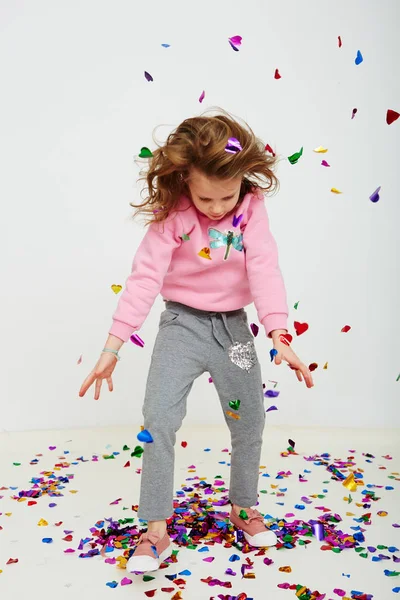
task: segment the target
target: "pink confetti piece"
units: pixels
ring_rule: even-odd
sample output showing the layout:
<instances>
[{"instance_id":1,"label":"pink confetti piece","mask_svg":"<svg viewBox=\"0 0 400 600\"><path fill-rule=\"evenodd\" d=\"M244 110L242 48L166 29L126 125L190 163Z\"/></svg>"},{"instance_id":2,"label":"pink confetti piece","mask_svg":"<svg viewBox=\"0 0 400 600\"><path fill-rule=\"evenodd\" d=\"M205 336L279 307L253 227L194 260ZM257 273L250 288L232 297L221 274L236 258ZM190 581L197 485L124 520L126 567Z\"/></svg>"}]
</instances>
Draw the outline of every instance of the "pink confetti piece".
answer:
<instances>
[{"instance_id":1,"label":"pink confetti piece","mask_svg":"<svg viewBox=\"0 0 400 600\"><path fill-rule=\"evenodd\" d=\"M64 550L64 553L74 553L75 551L75 549L70 548L66 548L68 549Z\"/></svg>"},{"instance_id":2,"label":"pink confetti piece","mask_svg":"<svg viewBox=\"0 0 400 600\"><path fill-rule=\"evenodd\" d=\"M214 557L210 556L211 557L207 557L203 559L204 562L208 562L210 563L214 561Z\"/></svg>"},{"instance_id":3,"label":"pink confetti piece","mask_svg":"<svg viewBox=\"0 0 400 600\"><path fill-rule=\"evenodd\" d=\"M144 342L140 337L139 335L134 333L130 336L130 340L136 345L140 347L144 347L145 343Z\"/></svg>"},{"instance_id":4,"label":"pink confetti piece","mask_svg":"<svg viewBox=\"0 0 400 600\"><path fill-rule=\"evenodd\" d=\"M345 590L339 589L340 588L335 588L333 591L333 592L341 597L345 596L346 593Z\"/></svg>"},{"instance_id":5,"label":"pink confetti piece","mask_svg":"<svg viewBox=\"0 0 400 600\"><path fill-rule=\"evenodd\" d=\"M124 577L121 581L121 586L123 586L132 584L132 580L126 577Z\"/></svg>"}]
</instances>

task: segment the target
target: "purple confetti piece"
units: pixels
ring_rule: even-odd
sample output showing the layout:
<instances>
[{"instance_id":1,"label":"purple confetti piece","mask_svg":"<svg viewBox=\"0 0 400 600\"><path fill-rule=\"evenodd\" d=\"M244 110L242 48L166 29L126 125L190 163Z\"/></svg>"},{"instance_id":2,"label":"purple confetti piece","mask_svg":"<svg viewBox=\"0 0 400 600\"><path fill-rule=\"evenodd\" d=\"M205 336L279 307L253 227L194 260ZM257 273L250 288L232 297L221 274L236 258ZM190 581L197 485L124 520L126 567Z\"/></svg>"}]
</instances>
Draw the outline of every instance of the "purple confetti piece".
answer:
<instances>
[{"instance_id":1,"label":"purple confetti piece","mask_svg":"<svg viewBox=\"0 0 400 600\"><path fill-rule=\"evenodd\" d=\"M144 347L145 343L144 342L140 337L139 335L134 333L130 336L130 340L136 345L140 347Z\"/></svg>"},{"instance_id":2,"label":"purple confetti piece","mask_svg":"<svg viewBox=\"0 0 400 600\"><path fill-rule=\"evenodd\" d=\"M268 412L275 410L278 410L276 406L272 405L274 406L271 406L265 411Z\"/></svg>"},{"instance_id":3,"label":"purple confetti piece","mask_svg":"<svg viewBox=\"0 0 400 600\"><path fill-rule=\"evenodd\" d=\"M225 151L229 153L235 154L241 151L242 147L238 139L234 137L230 137L232 138L229 138L228 142L225 148Z\"/></svg>"},{"instance_id":4,"label":"purple confetti piece","mask_svg":"<svg viewBox=\"0 0 400 600\"><path fill-rule=\"evenodd\" d=\"M250 326L252 332L255 338L258 335L259 329L258 325L254 323L251 323Z\"/></svg>"},{"instance_id":5,"label":"purple confetti piece","mask_svg":"<svg viewBox=\"0 0 400 600\"><path fill-rule=\"evenodd\" d=\"M330 166L326 160L322 160L321 165L326 167L330 167Z\"/></svg>"},{"instance_id":6,"label":"purple confetti piece","mask_svg":"<svg viewBox=\"0 0 400 600\"><path fill-rule=\"evenodd\" d=\"M264 395L265 397L269 397L273 398L278 397L280 393L279 391L271 390L267 390Z\"/></svg>"},{"instance_id":7,"label":"purple confetti piece","mask_svg":"<svg viewBox=\"0 0 400 600\"><path fill-rule=\"evenodd\" d=\"M239 225L242 220L244 216L245 215L241 214L238 216L234 215L232 223L233 227L237 227Z\"/></svg>"},{"instance_id":8,"label":"purple confetti piece","mask_svg":"<svg viewBox=\"0 0 400 600\"><path fill-rule=\"evenodd\" d=\"M371 195L369 198L373 203L375 203L380 200L379 192L381 188L381 186L379 186Z\"/></svg>"},{"instance_id":9,"label":"purple confetti piece","mask_svg":"<svg viewBox=\"0 0 400 600\"><path fill-rule=\"evenodd\" d=\"M312 526L313 533L318 541L320 541L324 540L324 528L322 523L316 522L317 523L313 523Z\"/></svg>"},{"instance_id":10,"label":"purple confetti piece","mask_svg":"<svg viewBox=\"0 0 400 600\"><path fill-rule=\"evenodd\" d=\"M147 81L153 81L153 77L146 71L145 70L144 74Z\"/></svg>"}]
</instances>

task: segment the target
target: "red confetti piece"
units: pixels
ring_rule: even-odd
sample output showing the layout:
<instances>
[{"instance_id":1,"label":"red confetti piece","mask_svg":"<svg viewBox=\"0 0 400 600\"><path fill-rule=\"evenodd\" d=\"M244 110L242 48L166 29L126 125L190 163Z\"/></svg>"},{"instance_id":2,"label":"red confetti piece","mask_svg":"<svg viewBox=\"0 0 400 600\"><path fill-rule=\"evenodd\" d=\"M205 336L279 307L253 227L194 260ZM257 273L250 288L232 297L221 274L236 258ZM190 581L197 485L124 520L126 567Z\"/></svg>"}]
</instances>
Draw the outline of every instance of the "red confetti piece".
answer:
<instances>
[{"instance_id":1,"label":"red confetti piece","mask_svg":"<svg viewBox=\"0 0 400 600\"><path fill-rule=\"evenodd\" d=\"M291 334L287 333L285 334L281 334L279 338L281 342L288 346L290 346L290 342L291 343L293 338Z\"/></svg>"},{"instance_id":2,"label":"red confetti piece","mask_svg":"<svg viewBox=\"0 0 400 600\"><path fill-rule=\"evenodd\" d=\"M70 542L73 540L73 536L71 535L67 535L66 537L62 538L63 541Z\"/></svg>"},{"instance_id":3,"label":"red confetti piece","mask_svg":"<svg viewBox=\"0 0 400 600\"><path fill-rule=\"evenodd\" d=\"M339 49L342 45L341 36L338 36L338 43Z\"/></svg>"},{"instance_id":4,"label":"red confetti piece","mask_svg":"<svg viewBox=\"0 0 400 600\"><path fill-rule=\"evenodd\" d=\"M17 559L10 558L7 562L6 564L8 565L18 563L18 560L20 559L16 558Z\"/></svg>"},{"instance_id":5,"label":"red confetti piece","mask_svg":"<svg viewBox=\"0 0 400 600\"><path fill-rule=\"evenodd\" d=\"M270 153L274 156L275 156L275 153L269 144L266 144L265 149L266 151Z\"/></svg>"},{"instance_id":6,"label":"red confetti piece","mask_svg":"<svg viewBox=\"0 0 400 600\"><path fill-rule=\"evenodd\" d=\"M157 590L155 589L153 590L149 590L144 592L147 597L154 597L155 594Z\"/></svg>"},{"instance_id":7,"label":"red confetti piece","mask_svg":"<svg viewBox=\"0 0 400 600\"><path fill-rule=\"evenodd\" d=\"M27 505L29 506L33 506L34 505L38 503L35 501L28 501Z\"/></svg>"},{"instance_id":8,"label":"red confetti piece","mask_svg":"<svg viewBox=\"0 0 400 600\"><path fill-rule=\"evenodd\" d=\"M318 364L316 363L312 363L309 365L309 369L311 372L317 369L318 368Z\"/></svg>"},{"instance_id":9,"label":"red confetti piece","mask_svg":"<svg viewBox=\"0 0 400 600\"><path fill-rule=\"evenodd\" d=\"M296 333L298 336L302 334L306 331L307 331L309 327L307 323L302 323L295 321L294 322L294 326Z\"/></svg>"},{"instance_id":10,"label":"red confetti piece","mask_svg":"<svg viewBox=\"0 0 400 600\"><path fill-rule=\"evenodd\" d=\"M389 109L388 108L386 116L386 120L387 124L391 124L399 118L400 114L396 111Z\"/></svg>"},{"instance_id":11,"label":"red confetti piece","mask_svg":"<svg viewBox=\"0 0 400 600\"><path fill-rule=\"evenodd\" d=\"M347 325L345 326L341 329L341 332L345 332L345 333L349 331L351 328L351 327Z\"/></svg>"},{"instance_id":12,"label":"red confetti piece","mask_svg":"<svg viewBox=\"0 0 400 600\"><path fill-rule=\"evenodd\" d=\"M274 78L276 79L280 79L281 77L280 73L279 72L277 68L275 71Z\"/></svg>"},{"instance_id":13,"label":"red confetti piece","mask_svg":"<svg viewBox=\"0 0 400 600\"><path fill-rule=\"evenodd\" d=\"M126 467L130 467L130 461L127 461L125 465L124 464L124 469Z\"/></svg>"},{"instance_id":14,"label":"red confetti piece","mask_svg":"<svg viewBox=\"0 0 400 600\"><path fill-rule=\"evenodd\" d=\"M187 442L186 441L182 441L181 444L181 445L183 448L187 447Z\"/></svg>"}]
</instances>

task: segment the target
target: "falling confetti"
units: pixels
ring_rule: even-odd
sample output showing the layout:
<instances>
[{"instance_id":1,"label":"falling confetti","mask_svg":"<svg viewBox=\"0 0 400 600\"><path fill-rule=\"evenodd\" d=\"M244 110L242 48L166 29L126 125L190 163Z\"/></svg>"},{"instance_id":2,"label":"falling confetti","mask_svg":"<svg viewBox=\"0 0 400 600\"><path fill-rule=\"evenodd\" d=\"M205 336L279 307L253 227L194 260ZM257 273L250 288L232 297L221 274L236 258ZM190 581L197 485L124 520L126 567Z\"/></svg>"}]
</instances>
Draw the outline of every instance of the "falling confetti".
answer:
<instances>
[{"instance_id":1,"label":"falling confetti","mask_svg":"<svg viewBox=\"0 0 400 600\"><path fill-rule=\"evenodd\" d=\"M357 52L357 54L355 60L355 64L358 65L362 63L363 61L363 57L359 49Z\"/></svg>"},{"instance_id":2,"label":"falling confetti","mask_svg":"<svg viewBox=\"0 0 400 600\"><path fill-rule=\"evenodd\" d=\"M345 325L341 330L341 332L347 333L351 328L349 325Z\"/></svg>"},{"instance_id":3,"label":"falling confetti","mask_svg":"<svg viewBox=\"0 0 400 600\"><path fill-rule=\"evenodd\" d=\"M136 345L140 347L144 347L145 344L138 334L135 333L130 336L130 340Z\"/></svg>"},{"instance_id":4,"label":"falling confetti","mask_svg":"<svg viewBox=\"0 0 400 600\"><path fill-rule=\"evenodd\" d=\"M299 152L297 152L288 157L289 162L293 165L297 163L300 157L302 156L303 152L303 147L302 147Z\"/></svg>"},{"instance_id":5,"label":"falling confetti","mask_svg":"<svg viewBox=\"0 0 400 600\"><path fill-rule=\"evenodd\" d=\"M112 286L111 284L111 288L114 293L117 294L122 290L122 286L120 285L113 284Z\"/></svg>"},{"instance_id":6,"label":"falling confetti","mask_svg":"<svg viewBox=\"0 0 400 600\"><path fill-rule=\"evenodd\" d=\"M379 186L369 197L370 200L374 203L378 202L380 199L379 191L380 193L381 186Z\"/></svg>"},{"instance_id":7,"label":"falling confetti","mask_svg":"<svg viewBox=\"0 0 400 600\"><path fill-rule=\"evenodd\" d=\"M336 194L342 194L342 192L336 188L332 187L334 188L331 188L331 192L335 193Z\"/></svg>"},{"instance_id":8,"label":"falling confetti","mask_svg":"<svg viewBox=\"0 0 400 600\"><path fill-rule=\"evenodd\" d=\"M280 79L281 77L281 76L278 69L276 69L274 74L274 78L276 79Z\"/></svg>"},{"instance_id":9,"label":"falling confetti","mask_svg":"<svg viewBox=\"0 0 400 600\"><path fill-rule=\"evenodd\" d=\"M389 109L388 108L386 115L386 122L389 126L391 124L399 118L400 114L399 112Z\"/></svg>"},{"instance_id":10,"label":"falling confetti","mask_svg":"<svg viewBox=\"0 0 400 600\"><path fill-rule=\"evenodd\" d=\"M294 320L294 325L295 331L297 336L301 335L307 331L309 327L307 323L302 323L295 321Z\"/></svg>"}]
</instances>

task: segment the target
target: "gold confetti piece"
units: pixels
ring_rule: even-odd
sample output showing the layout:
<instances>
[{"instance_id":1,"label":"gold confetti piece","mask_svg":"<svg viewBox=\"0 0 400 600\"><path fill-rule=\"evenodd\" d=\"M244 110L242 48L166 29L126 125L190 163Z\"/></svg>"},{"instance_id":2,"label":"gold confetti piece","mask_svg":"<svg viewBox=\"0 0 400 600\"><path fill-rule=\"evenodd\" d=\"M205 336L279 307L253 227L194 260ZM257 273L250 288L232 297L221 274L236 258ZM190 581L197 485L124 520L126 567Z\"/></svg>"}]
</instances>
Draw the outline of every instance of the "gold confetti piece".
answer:
<instances>
[{"instance_id":1,"label":"gold confetti piece","mask_svg":"<svg viewBox=\"0 0 400 600\"><path fill-rule=\"evenodd\" d=\"M48 526L48 522L44 519L40 519L40 520L37 525L40 526Z\"/></svg>"},{"instance_id":2,"label":"gold confetti piece","mask_svg":"<svg viewBox=\"0 0 400 600\"><path fill-rule=\"evenodd\" d=\"M255 573L253 572L248 572L250 573L245 573L243 576L243 578L250 579L255 579Z\"/></svg>"},{"instance_id":3,"label":"gold confetti piece","mask_svg":"<svg viewBox=\"0 0 400 600\"><path fill-rule=\"evenodd\" d=\"M377 514L379 516L384 517L388 515L388 512L386 511L378 511Z\"/></svg>"},{"instance_id":4,"label":"gold confetti piece","mask_svg":"<svg viewBox=\"0 0 400 600\"><path fill-rule=\"evenodd\" d=\"M319 153L325 153L329 150L328 149L321 146L317 147L319 148L314 149L314 152Z\"/></svg>"},{"instance_id":5,"label":"gold confetti piece","mask_svg":"<svg viewBox=\"0 0 400 600\"><path fill-rule=\"evenodd\" d=\"M346 512L346 516L355 516L355 513L350 512Z\"/></svg>"},{"instance_id":6,"label":"gold confetti piece","mask_svg":"<svg viewBox=\"0 0 400 600\"><path fill-rule=\"evenodd\" d=\"M284 567L279 567L279 571L283 572L290 573L292 570L290 566L282 566Z\"/></svg>"},{"instance_id":7,"label":"gold confetti piece","mask_svg":"<svg viewBox=\"0 0 400 600\"><path fill-rule=\"evenodd\" d=\"M348 489L349 491L353 492L357 490L357 485L354 479L354 473L350 473L350 475L343 481L342 485Z\"/></svg>"},{"instance_id":8,"label":"gold confetti piece","mask_svg":"<svg viewBox=\"0 0 400 600\"><path fill-rule=\"evenodd\" d=\"M78 490L70 490L68 491L72 494L74 494L78 493Z\"/></svg>"},{"instance_id":9,"label":"gold confetti piece","mask_svg":"<svg viewBox=\"0 0 400 600\"><path fill-rule=\"evenodd\" d=\"M328 367L328 362L326 362L323 368L323 369L327 369Z\"/></svg>"},{"instance_id":10,"label":"gold confetti piece","mask_svg":"<svg viewBox=\"0 0 400 600\"><path fill-rule=\"evenodd\" d=\"M12 513L5 513L5 516L10 517L12 516Z\"/></svg>"},{"instance_id":11,"label":"gold confetti piece","mask_svg":"<svg viewBox=\"0 0 400 600\"><path fill-rule=\"evenodd\" d=\"M240 415L234 413L230 411L226 411L226 414L237 420L240 419Z\"/></svg>"},{"instance_id":12,"label":"gold confetti piece","mask_svg":"<svg viewBox=\"0 0 400 600\"><path fill-rule=\"evenodd\" d=\"M305 586L303 587L296 592L296 596L299 597L304 594L307 590L307 587Z\"/></svg>"},{"instance_id":13,"label":"gold confetti piece","mask_svg":"<svg viewBox=\"0 0 400 600\"><path fill-rule=\"evenodd\" d=\"M342 194L342 192L335 188L331 188L331 192L338 194Z\"/></svg>"},{"instance_id":14,"label":"gold confetti piece","mask_svg":"<svg viewBox=\"0 0 400 600\"><path fill-rule=\"evenodd\" d=\"M113 284L112 286L111 284L111 288L115 294L117 294L122 290L122 286L120 285Z\"/></svg>"}]
</instances>

